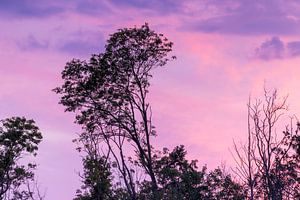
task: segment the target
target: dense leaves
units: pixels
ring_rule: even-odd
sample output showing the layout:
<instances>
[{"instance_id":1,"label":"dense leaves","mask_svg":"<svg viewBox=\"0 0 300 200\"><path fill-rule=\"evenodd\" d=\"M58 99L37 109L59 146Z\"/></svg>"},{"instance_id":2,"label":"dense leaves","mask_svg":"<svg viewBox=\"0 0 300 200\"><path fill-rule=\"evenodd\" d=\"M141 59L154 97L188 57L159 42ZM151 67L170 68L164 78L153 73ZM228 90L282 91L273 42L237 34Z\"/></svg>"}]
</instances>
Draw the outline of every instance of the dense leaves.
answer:
<instances>
[{"instance_id":1,"label":"dense leaves","mask_svg":"<svg viewBox=\"0 0 300 200\"><path fill-rule=\"evenodd\" d=\"M33 195L32 192L27 190L27 185L29 181L33 180L34 176L33 170L37 167L33 162L25 162L23 158L29 155L36 156L38 148L38 144L42 141L42 137L41 133L33 120L27 120L23 117L24 118L17 117L13 117L1 121L0 130L0 199L27 199L32 198Z\"/></svg>"},{"instance_id":2,"label":"dense leaves","mask_svg":"<svg viewBox=\"0 0 300 200\"><path fill-rule=\"evenodd\" d=\"M190 162L185 158L186 152L183 146L177 146L173 151L169 153L167 149L164 149L162 158L156 159L155 166L156 173L158 178L158 182L161 188L162 194L162 199L199 199L202 197L201 192L205 186L201 185L203 183L204 175L204 171L197 171L196 159Z\"/></svg>"},{"instance_id":3,"label":"dense leaves","mask_svg":"<svg viewBox=\"0 0 300 200\"><path fill-rule=\"evenodd\" d=\"M89 62L82 61L74 59L65 66L62 76L65 82L61 87L55 89L56 92L62 94L61 103L66 106L66 111L80 111L77 116L77 122L84 125L88 130L92 131L102 119L107 125L121 125L123 129L128 132L134 132L134 126L137 120L133 114L131 109L136 109L139 111L146 109L145 100L149 85L149 79L151 76L151 69L157 66L164 66L168 60L167 53L171 51L172 43L162 36L149 29L148 25L144 25L140 28L122 29L112 35L108 41L104 53L92 56Z\"/></svg>"},{"instance_id":4,"label":"dense leaves","mask_svg":"<svg viewBox=\"0 0 300 200\"><path fill-rule=\"evenodd\" d=\"M107 200L112 198L112 193L111 189L112 185L111 180L112 179L110 170L110 166L106 159L103 157L99 158L85 157L83 159L84 171L82 176L84 185L83 185L81 189L77 191L77 198L74 199L77 200Z\"/></svg>"},{"instance_id":5,"label":"dense leaves","mask_svg":"<svg viewBox=\"0 0 300 200\"><path fill-rule=\"evenodd\" d=\"M197 160L188 161L186 157L187 152L185 150L183 145L174 148L174 149L171 153L166 149L158 154L156 154L155 165L155 169L158 179L160 194L160 199L168 200L177 199L195 200L202 199L212 200L233 199L244 199L243 187L233 180L229 174L226 174L222 169L218 168L208 173L206 166L199 170L197 166Z\"/></svg>"},{"instance_id":6,"label":"dense leaves","mask_svg":"<svg viewBox=\"0 0 300 200\"><path fill-rule=\"evenodd\" d=\"M182 200L197 200L201 199L206 200L238 200L245 199L245 193L243 187L233 180L231 176L219 168L212 171L208 172L206 167L198 169L196 160L189 161L186 157L187 152L185 151L184 146L177 146L170 153L168 149L164 149L162 152L157 151L153 159L155 174L158 181L158 194L154 194L149 180L143 180L140 184L139 190L137 190L136 198L140 200L149 200L155 198L161 200L171 200L175 199ZM98 166L86 164L90 162L85 160L84 164L84 186L75 199L76 200L97 200L101 199L126 200L132 200L131 195L123 188L117 187L113 180L111 175L112 169L109 164L103 164L109 161L101 158L102 162L98 162Z\"/></svg>"}]
</instances>

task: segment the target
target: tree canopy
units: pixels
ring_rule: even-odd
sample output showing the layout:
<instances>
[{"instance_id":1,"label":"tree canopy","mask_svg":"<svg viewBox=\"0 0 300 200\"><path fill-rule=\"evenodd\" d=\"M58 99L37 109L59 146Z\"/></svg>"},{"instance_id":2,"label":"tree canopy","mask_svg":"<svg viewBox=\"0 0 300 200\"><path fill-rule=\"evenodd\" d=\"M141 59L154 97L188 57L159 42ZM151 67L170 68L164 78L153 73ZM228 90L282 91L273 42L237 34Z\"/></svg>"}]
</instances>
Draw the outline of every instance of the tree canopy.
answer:
<instances>
[{"instance_id":1,"label":"tree canopy","mask_svg":"<svg viewBox=\"0 0 300 200\"><path fill-rule=\"evenodd\" d=\"M157 181L153 170L151 137L156 135L151 119L152 114L150 105L147 100L147 95L150 84L149 80L151 76L152 69L160 66L164 66L169 60L168 54L172 49L173 43L161 34L158 34L149 28L148 23L138 28L124 28L111 35L106 44L104 53L96 54L92 56L88 62L77 60L75 59L67 63L62 74L64 82L62 86L55 89L56 92L62 95L60 103L66 107L66 111L71 111L76 112L76 122L83 126L84 131L80 136L80 141L85 143L84 148L94 148L87 151L90 153L98 154L97 147L88 145L93 139L106 144L108 151L108 155L112 155L124 180L124 182L132 198L136 199L136 187L127 162L124 147L128 143L133 146L136 157L144 171L150 177L153 191L157 191Z\"/></svg>"},{"instance_id":2,"label":"tree canopy","mask_svg":"<svg viewBox=\"0 0 300 200\"><path fill-rule=\"evenodd\" d=\"M18 200L33 199L33 195L32 191L28 190L29 184L34 178L34 169L36 168L36 164L25 160L28 155L37 156L38 145L42 139L42 135L38 128L33 120L28 120L23 117L14 117L1 120L0 131L0 199L9 200Z\"/></svg>"}]
</instances>

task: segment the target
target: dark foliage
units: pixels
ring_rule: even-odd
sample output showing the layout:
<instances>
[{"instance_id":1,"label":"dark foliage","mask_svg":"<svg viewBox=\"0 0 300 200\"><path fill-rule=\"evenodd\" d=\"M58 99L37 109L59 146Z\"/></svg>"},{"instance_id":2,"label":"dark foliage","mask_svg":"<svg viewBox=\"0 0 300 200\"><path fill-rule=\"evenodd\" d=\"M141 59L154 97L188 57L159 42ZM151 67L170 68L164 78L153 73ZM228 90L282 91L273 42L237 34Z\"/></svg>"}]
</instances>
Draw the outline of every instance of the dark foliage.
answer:
<instances>
[{"instance_id":1,"label":"dark foliage","mask_svg":"<svg viewBox=\"0 0 300 200\"><path fill-rule=\"evenodd\" d=\"M77 191L77 198L74 199L76 200L105 200L112 199L111 182L112 176L111 178L110 166L106 159L103 157L97 158L93 158L87 156L87 157L83 158L83 163L84 171L82 176L83 180L83 185L81 189Z\"/></svg>"},{"instance_id":2,"label":"dark foliage","mask_svg":"<svg viewBox=\"0 0 300 200\"><path fill-rule=\"evenodd\" d=\"M146 24L139 28L127 28L121 29L110 36L105 47L105 52L97 55L93 55L88 62L77 60L73 60L67 63L62 73L64 84L53 91L62 95L60 103L66 107L66 111L76 112L76 122L82 125L85 131L80 136L79 140L84 143L83 148L90 148L90 143L96 139L98 143L102 142L111 157L115 162L129 193L134 200L136 197L136 186L130 171L124 149L124 145L128 144L134 148L134 152L144 171L150 178L153 192L157 190L157 182L153 170L151 137L156 135L151 119L152 114L150 106L147 100L148 89L150 85L149 80L151 76L151 70L156 67L165 65L169 59L167 56L172 48L172 42L169 42L162 34L158 34L153 31ZM92 140L88 138L92 135ZM99 151L91 151L94 153Z\"/></svg>"},{"instance_id":3,"label":"dark foliage","mask_svg":"<svg viewBox=\"0 0 300 200\"><path fill-rule=\"evenodd\" d=\"M166 200L180 199L181 200L196 200L200 199L207 200L222 200L229 199L236 200L245 199L244 191L241 185L234 181L230 175L218 168L208 173L206 166L199 170L196 164L196 160L189 161L186 157L187 152L185 150L183 145L174 148L174 149L171 153L168 149L164 149L163 152L157 152L154 157L155 169L159 187L159 199ZM153 196L146 180L139 194L139 199L151 199Z\"/></svg>"},{"instance_id":4,"label":"dark foliage","mask_svg":"<svg viewBox=\"0 0 300 200\"><path fill-rule=\"evenodd\" d=\"M23 158L29 155L36 156L38 148L38 144L42 141L42 137L41 133L33 120L28 120L24 118L17 117L13 117L1 121L0 130L0 199L18 200L33 199L33 195L32 191L28 190L28 182L34 180L34 170L37 165L31 162L26 162Z\"/></svg>"}]
</instances>

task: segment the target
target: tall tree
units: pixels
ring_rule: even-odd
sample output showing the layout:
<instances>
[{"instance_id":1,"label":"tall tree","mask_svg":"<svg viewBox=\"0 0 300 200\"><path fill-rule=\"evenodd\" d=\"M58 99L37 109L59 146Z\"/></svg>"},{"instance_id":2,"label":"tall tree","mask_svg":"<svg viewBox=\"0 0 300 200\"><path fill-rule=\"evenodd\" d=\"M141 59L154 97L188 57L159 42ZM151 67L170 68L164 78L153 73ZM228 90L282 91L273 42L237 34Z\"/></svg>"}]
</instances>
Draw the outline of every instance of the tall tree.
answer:
<instances>
[{"instance_id":1,"label":"tall tree","mask_svg":"<svg viewBox=\"0 0 300 200\"><path fill-rule=\"evenodd\" d=\"M107 154L113 159L123 178L123 181L132 199L136 199L136 184L132 174L132 170L128 164L126 153L132 147L139 163L151 180L151 186L153 193L157 193L158 186L153 167L151 137L155 136L155 130L151 120L152 114L150 105L147 99L147 95L149 91L151 73L153 69L159 66L164 66L169 60L168 54L172 49L172 43L161 34L157 34L146 24L138 28L124 28L111 35L106 44L104 53L92 56L88 62L75 59L67 63L62 73L64 84L53 91L62 95L60 102L66 107L66 111L76 112L76 122L84 127L84 131L79 138L84 144L84 148L89 148L94 150L87 150L91 153L100 153L101 146L106 145Z\"/></svg>"},{"instance_id":2,"label":"tall tree","mask_svg":"<svg viewBox=\"0 0 300 200\"><path fill-rule=\"evenodd\" d=\"M1 121L0 130L0 199L9 200L17 200L34 199L34 195L29 182L34 181L34 170L37 166L32 162L26 162L25 157L28 157L28 155L35 156L37 155L38 145L41 141L42 137L41 133L33 120L28 120L23 117L13 117Z\"/></svg>"}]
</instances>

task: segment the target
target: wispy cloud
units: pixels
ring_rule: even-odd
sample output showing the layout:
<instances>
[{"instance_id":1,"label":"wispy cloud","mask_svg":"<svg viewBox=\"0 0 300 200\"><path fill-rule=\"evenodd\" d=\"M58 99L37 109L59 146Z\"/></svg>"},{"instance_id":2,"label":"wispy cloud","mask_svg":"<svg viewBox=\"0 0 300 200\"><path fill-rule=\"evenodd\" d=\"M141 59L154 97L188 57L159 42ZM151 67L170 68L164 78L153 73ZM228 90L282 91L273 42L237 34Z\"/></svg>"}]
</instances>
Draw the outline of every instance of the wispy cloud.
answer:
<instances>
[{"instance_id":1,"label":"wispy cloud","mask_svg":"<svg viewBox=\"0 0 300 200\"><path fill-rule=\"evenodd\" d=\"M68 53L72 55L85 55L89 54L96 53L100 52L101 48L101 42L97 43L98 42L83 41L85 40L79 41L81 40L70 40L65 42L58 48L62 51Z\"/></svg>"},{"instance_id":2,"label":"wispy cloud","mask_svg":"<svg viewBox=\"0 0 300 200\"><path fill-rule=\"evenodd\" d=\"M15 0L1 0L0 12L0 16L11 17L11 18L36 17L46 17L54 15L60 13L64 11L64 8L55 4L50 1L35 1L35 2L28 0L21 0L23 1Z\"/></svg>"},{"instance_id":3,"label":"wispy cloud","mask_svg":"<svg viewBox=\"0 0 300 200\"><path fill-rule=\"evenodd\" d=\"M180 12L183 5L183 1L177 0L166 0L162 1L152 0L145 1L135 0L126 0L128 1L120 0L110 0L111 4L115 6L130 7L139 9L144 10L149 10L155 13L162 14L172 14Z\"/></svg>"},{"instance_id":4,"label":"wispy cloud","mask_svg":"<svg viewBox=\"0 0 300 200\"><path fill-rule=\"evenodd\" d=\"M183 28L187 28L196 31L210 33L235 34L242 35L262 35L260 34L285 35L299 33L299 27L300 23L298 19L299 15L300 14L291 9L296 2L289 1L283 2L279 0L271 1L255 1L247 0L243 1L233 0L224 0L220 6L220 1L207 1L206 7L215 10L216 14L205 19L195 20L186 24Z\"/></svg>"},{"instance_id":5,"label":"wispy cloud","mask_svg":"<svg viewBox=\"0 0 300 200\"><path fill-rule=\"evenodd\" d=\"M294 42L289 42L287 45L288 54L293 57L298 56L300 56L300 41L292 41Z\"/></svg>"},{"instance_id":6,"label":"wispy cloud","mask_svg":"<svg viewBox=\"0 0 300 200\"><path fill-rule=\"evenodd\" d=\"M99 53L104 47L104 43L105 43L103 35L99 32L81 31L77 31L77 32L70 34L67 38L69 39L61 40L60 42L57 46L58 50L75 56L88 55L95 53Z\"/></svg>"},{"instance_id":7,"label":"wispy cloud","mask_svg":"<svg viewBox=\"0 0 300 200\"><path fill-rule=\"evenodd\" d=\"M78 1L75 7L75 12L82 14L84 14L94 16L105 15L110 14L113 12L106 2L104 1L96 1L98 2L92 1Z\"/></svg>"},{"instance_id":8,"label":"wispy cloud","mask_svg":"<svg viewBox=\"0 0 300 200\"><path fill-rule=\"evenodd\" d=\"M37 39L34 35L28 35L27 38L22 41L17 42L17 44L20 48L22 50L41 50L46 49L50 46L49 45L48 41L41 40Z\"/></svg>"},{"instance_id":9,"label":"wispy cloud","mask_svg":"<svg viewBox=\"0 0 300 200\"><path fill-rule=\"evenodd\" d=\"M133 9L137 9L142 12L146 11L150 13L161 15L172 14L182 12L182 8L184 4L184 2L177 0L166 0L162 1L152 0L145 1L135 0L119 0L99 1L87 0L83 1L81 0L76 2L75 8L75 12L82 14L93 16L97 15L97 16L101 15L102 16L106 14L111 14L115 12L115 10Z\"/></svg>"}]
</instances>

